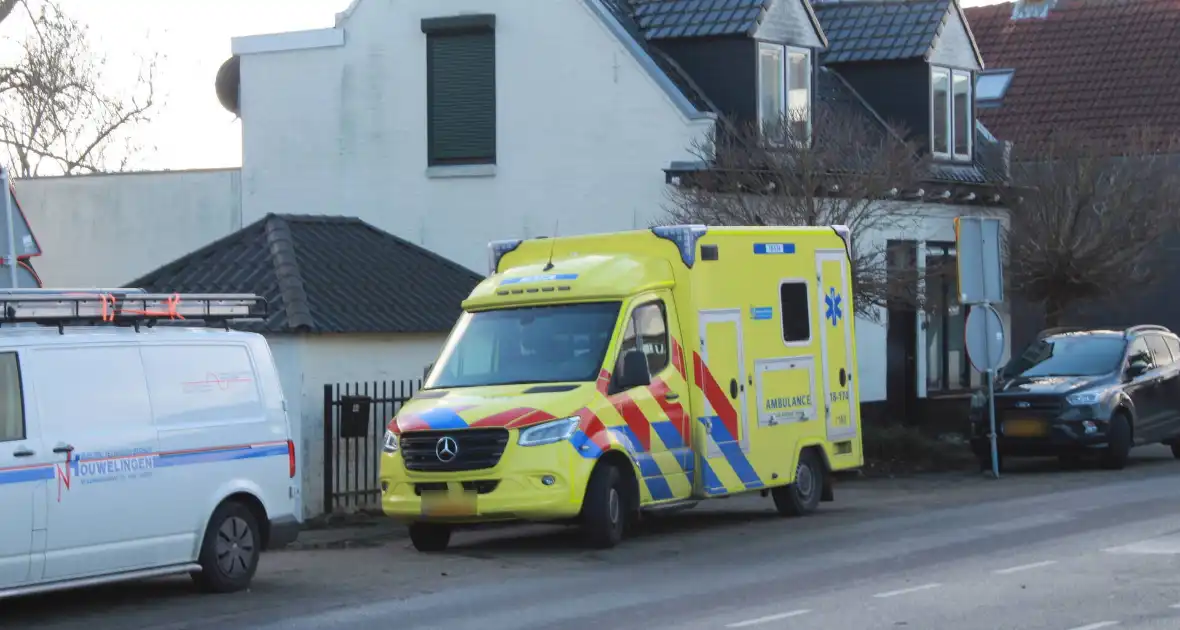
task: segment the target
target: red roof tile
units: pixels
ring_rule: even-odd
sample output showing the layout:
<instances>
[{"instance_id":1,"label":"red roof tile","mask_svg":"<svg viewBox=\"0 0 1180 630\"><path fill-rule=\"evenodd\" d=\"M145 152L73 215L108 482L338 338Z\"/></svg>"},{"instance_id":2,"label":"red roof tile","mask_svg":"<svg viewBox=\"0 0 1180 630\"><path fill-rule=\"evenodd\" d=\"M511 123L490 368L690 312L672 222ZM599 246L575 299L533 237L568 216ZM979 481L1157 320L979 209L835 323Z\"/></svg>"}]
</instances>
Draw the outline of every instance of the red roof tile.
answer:
<instances>
[{"instance_id":1,"label":"red roof tile","mask_svg":"<svg viewBox=\"0 0 1180 630\"><path fill-rule=\"evenodd\" d=\"M1038 144L1051 132L1066 132L1098 142L1120 142L1130 129L1159 130L1161 138L1180 132L1180 0L1060 0L1045 18L1011 19L1013 2L965 9L965 13L988 69L1015 68L1014 78L999 109L979 109L979 117L996 136L1012 140L1018 149Z\"/></svg>"}]
</instances>

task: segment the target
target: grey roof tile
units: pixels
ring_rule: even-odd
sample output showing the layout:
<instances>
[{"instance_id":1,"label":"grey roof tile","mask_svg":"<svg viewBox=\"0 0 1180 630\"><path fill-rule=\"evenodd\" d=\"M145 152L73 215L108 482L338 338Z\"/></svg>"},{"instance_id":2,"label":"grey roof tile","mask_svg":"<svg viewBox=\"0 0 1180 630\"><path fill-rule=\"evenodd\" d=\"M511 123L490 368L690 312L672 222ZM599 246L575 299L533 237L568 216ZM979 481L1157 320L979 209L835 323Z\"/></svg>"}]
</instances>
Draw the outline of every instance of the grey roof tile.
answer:
<instances>
[{"instance_id":1,"label":"grey roof tile","mask_svg":"<svg viewBox=\"0 0 1180 630\"><path fill-rule=\"evenodd\" d=\"M614 0L618 4L625 5L644 37L649 40L697 36L715 36L749 34L756 28L772 0Z\"/></svg>"},{"instance_id":2,"label":"grey roof tile","mask_svg":"<svg viewBox=\"0 0 1180 630\"><path fill-rule=\"evenodd\" d=\"M268 299L269 317L262 326L244 326L261 332L382 333L446 332L460 314L460 303L483 277L434 253L352 217L272 214L127 284L154 292L215 293L255 293Z\"/></svg>"},{"instance_id":3,"label":"grey roof tile","mask_svg":"<svg viewBox=\"0 0 1180 630\"><path fill-rule=\"evenodd\" d=\"M877 0L861 2L816 2L812 5L830 45L820 58L823 63L833 63L898 60L925 57L931 49L951 6L951 0Z\"/></svg>"}]
</instances>

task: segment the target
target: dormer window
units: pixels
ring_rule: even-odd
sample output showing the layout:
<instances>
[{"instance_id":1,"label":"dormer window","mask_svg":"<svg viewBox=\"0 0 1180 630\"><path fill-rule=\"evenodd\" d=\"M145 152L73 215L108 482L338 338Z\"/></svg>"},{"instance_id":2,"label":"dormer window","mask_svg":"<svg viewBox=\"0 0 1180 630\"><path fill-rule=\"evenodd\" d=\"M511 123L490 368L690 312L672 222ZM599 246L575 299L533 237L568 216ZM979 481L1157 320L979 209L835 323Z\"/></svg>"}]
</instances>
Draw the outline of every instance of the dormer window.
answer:
<instances>
[{"instance_id":1,"label":"dormer window","mask_svg":"<svg viewBox=\"0 0 1180 630\"><path fill-rule=\"evenodd\" d=\"M931 70L931 151L936 158L960 160L970 160L972 156L973 136L973 86L972 75L970 71L933 66Z\"/></svg>"},{"instance_id":2,"label":"dormer window","mask_svg":"<svg viewBox=\"0 0 1180 630\"><path fill-rule=\"evenodd\" d=\"M763 42L759 44L758 67L758 116L760 129L764 134L786 121L790 126L790 136L803 143L810 144L812 119L811 112L811 52L807 49Z\"/></svg>"}]
</instances>

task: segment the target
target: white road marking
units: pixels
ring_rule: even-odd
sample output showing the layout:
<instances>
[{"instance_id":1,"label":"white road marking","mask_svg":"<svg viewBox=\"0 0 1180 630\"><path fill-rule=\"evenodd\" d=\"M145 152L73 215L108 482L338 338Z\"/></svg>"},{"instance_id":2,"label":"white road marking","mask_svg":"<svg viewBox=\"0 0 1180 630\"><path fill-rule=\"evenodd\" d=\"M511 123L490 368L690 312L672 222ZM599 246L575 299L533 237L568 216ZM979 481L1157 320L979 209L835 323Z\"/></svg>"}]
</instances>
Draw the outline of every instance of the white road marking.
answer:
<instances>
[{"instance_id":1,"label":"white road marking","mask_svg":"<svg viewBox=\"0 0 1180 630\"><path fill-rule=\"evenodd\" d=\"M1097 630L1100 628L1104 628L1112 626L1119 624L1119 621L1103 621L1073 628L1069 630Z\"/></svg>"},{"instance_id":2,"label":"white road marking","mask_svg":"<svg viewBox=\"0 0 1180 630\"><path fill-rule=\"evenodd\" d=\"M1111 553L1146 554L1153 555L1175 555L1180 554L1180 536L1174 534L1105 549L1104 551Z\"/></svg>"},{"instance_id":3,"label":"white road marking","mask_svg":"<svg viewBox=\"0 0 1180 630\"><path fill-rule=\"evenodd\" d=\"M930 583L914 587L892 591L880 593L873 595L874 598L888 598L936 588L942 585L939 583Z\"/></svg>"},{"instance_id":4,"label":"white road marking","mask_svg":"<svg viewBox=\"0 0 1180 630\"><path fill-rule=\"evenodd\" d=\"M771 622L807 614L811 611L806 609L802 609L783 613L771 615L754 619L746 620L726 625L725 628L742 628Z\"/></svg>"},{"instance_id":5,"label":"white road marking","mask_svg":"<svg viewBox=\"0 0 1180 630\"><path fill-rule=\"evenodd\" d=\"M1170 606L1170 608L1176 609L1180 609L1180 603Z\"/></svg>"},{"instance_id":6,"label":"white road marking","mask_svg":"<svg viewBox=\"0 0 1180 630\"><path fill-rule=\"evenodd\" d=\"M1021 565L993 571L994 574L1001 575L1005 575L1048 566L1058 563L1054 559L1045 561Z\"/></svg>"}]
</instances>

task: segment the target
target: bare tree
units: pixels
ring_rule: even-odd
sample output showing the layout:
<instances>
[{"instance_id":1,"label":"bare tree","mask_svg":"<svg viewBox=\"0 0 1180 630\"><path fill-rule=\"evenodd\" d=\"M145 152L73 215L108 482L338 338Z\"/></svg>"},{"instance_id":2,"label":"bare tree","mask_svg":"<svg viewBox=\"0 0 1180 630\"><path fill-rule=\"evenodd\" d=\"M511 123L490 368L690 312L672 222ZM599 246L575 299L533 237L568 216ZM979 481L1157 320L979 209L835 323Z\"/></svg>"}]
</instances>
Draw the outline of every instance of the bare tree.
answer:
<instances>
[{"instance_id":1,"label":"bare tree","mask_svg":"<svg viewBox=\"0 0 1180 630\"><path fill-rule=\"evenodd\" d=\"M719 126L713 136L691 148L698 161L711 165L669 191L670 201L660 222L720 225L849 226L853 236L852 268L854 309L859 316L875 320L890 301L900 299L918 305L916 269L890 268L882 232L903 232L916 223L906 204L896 202L900 192L919 188L928 166L917 145L904 139L905 135L840 105L831 104L815 111L809 135L806 123L789 114L771 129L761 129L755 124L739 128L731 125Z\"/></svg>"},{"instance_id":2,"label":"bare tree","mask_svg":"<svg viewBox=\"0 0 1180 630\"><path fill-rule=\"evenodd\" d=\"M1044 307L1046 327L1057 327L1070 306L1095 298L1109 297L1153 281L1162 249L1177 236L1180 223L1180 144L1155 130L1130 131L1125 139L1094 140L1072 133L1058 133L1014 160L1012 178L1020 194L1010 202L1010 225L1006 238L1009 290Z\"/></svg>"},{"instance_id":3,"label":"bare tree","mask_svg":"<svg viewBox=\"0 0 1180 630\"><path fill-rule=\"evenodd\" d=\"M18 44L21 55L14 66L0 70L0 142L8 152L8 160L19 177L29 177L47 173L64 174L126 169L138 146L134 139L134 129L147 121L155 100L153 78L155 59L144 61L132 89L118 95L104 72L105 59L91 48L86 27L66 14L51 0L15 0L17 11L4 23L10 25L17 16L28 18L29 34ZM13 0L0 0L0 11Z\"/></svg>"}]
</instances>

